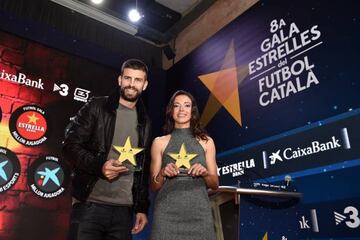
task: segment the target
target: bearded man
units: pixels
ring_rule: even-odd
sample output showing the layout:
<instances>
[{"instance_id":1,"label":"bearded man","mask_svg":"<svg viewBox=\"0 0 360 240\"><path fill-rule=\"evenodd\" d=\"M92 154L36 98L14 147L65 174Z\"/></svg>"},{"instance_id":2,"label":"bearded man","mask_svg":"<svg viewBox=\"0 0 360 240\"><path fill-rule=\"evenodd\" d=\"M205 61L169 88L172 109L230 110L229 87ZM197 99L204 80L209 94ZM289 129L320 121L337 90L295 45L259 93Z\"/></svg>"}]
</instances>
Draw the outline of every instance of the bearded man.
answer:
<instances>
[{"instance_id":1,"label":"bearded man","mask_svg":"<svg viewBox=\"0 0 360 240\"><path fill-rule=\"evenodd\" d=\"M148 68L142 61L135 59L129 59L123 63L118 81L119 88L110 96L91 98L79 111L66 130L66 135L63 144L63 152L65 157L70 163L73 168L72 191L73 200L68 239L75 240L105 240L109 239L124 240L132 240L132 235L141 232L147 223L148 197L148 179L150 159L149 154L149 147L151 143L150 132L150 122L140 97L142 92L148 87Z\"/></svg>"}]
</instances>

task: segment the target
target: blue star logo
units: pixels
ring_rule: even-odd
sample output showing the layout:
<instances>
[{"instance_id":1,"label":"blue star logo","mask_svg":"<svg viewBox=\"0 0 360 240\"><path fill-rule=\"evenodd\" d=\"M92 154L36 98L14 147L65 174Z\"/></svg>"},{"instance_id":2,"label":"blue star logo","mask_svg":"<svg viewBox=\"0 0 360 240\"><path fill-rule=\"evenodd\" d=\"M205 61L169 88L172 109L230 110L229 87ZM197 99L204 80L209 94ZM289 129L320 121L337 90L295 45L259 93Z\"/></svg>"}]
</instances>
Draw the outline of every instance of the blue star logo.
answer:
<instances>
[{"instance_id":1,"label":"blue star logo","mask_svg":"<svg viewBox=\"0 0 360 240\"><path fill-rule=\"evenodd\" d=\"M9 180L7 178L7 176L4 170L4 166L8 163L8 160L1 162L0 165L0 177L4 179L5 181Z\"/></svg>"},{"instance_id":2,"label":"blue star logo","mask_svg":"<svg viewBox=\"0 0 360 240\"><path fill-rule=\"evenodd\" d=\"M42 176L45 176L45 178L43 182L42 186L45 186L49 179L51 179L56 185L60 187L60 183L58 177L57 178L56 174L60 169L60 167L56 168L52 170L49 170L51 169L45 167L45 171L39 171L36 173Z\"/></svg>"}]
</instances>

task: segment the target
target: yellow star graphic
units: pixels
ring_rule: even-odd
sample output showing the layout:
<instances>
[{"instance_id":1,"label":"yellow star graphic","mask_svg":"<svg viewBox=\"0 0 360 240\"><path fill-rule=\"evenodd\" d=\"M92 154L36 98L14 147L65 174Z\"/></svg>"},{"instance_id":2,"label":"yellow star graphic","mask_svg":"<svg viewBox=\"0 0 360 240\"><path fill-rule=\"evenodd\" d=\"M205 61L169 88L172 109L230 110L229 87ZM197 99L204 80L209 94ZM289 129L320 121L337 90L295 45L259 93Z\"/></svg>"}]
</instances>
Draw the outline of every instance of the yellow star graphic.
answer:
<instances>
[{"instance_id":1,"label":"yellow star graphic","mask_svg":"<svg viewBox=\"0 0 360 240\"><path fill-rule=\"evenodd\" d=\"M190 162L191 160L197 156L197 154L195 154L187 153L186 147L184 143L181 146L179 153L168 153L168 155L176 161L176 166L180 168L180 167L185 166L183 167L189 168L191 167Z\"/></svg>"},{"instance_id":2,"label":"yellow star graphic","mask_svg":"<svg viewBox=\"0 0 360 240\"><path fill-rule=\"evenodd\" d=\"M262 240L268 240L268 232L266 232L263 237Z\"/></svg>"},{"instance_id":3,"label":"yellow star graphic","mask_svg":"<svg viewBox=\"0 0 360 240\"><path fill-rule=\"evenodd\" d=\"M135 155L144 150L142 149L144 148L133 148L131 145L130 136L127 137L127 138L124 146L119 146L113 145L114 149L120 153L120 155L118 159L119 162L121 163L127 160L133 165L136 166L136 164Z\"/></svg>"},{"instance_id":4,"label":"yellow star graphic","mask_svg":"<svg viewBox=\"0 0 360 240\"><path fill-rule=\"evenodd\" d=\"M200 80L208 89L211 93L202 114L201 119L203 126L207 125L222 106L225 108L239 125L242 126L242 120L241 113L239 92L238 87L244 80L248 75L248 69L247 65L241 66L236 66L236 62L234 41L232 40L229 46L227 51L221 68L219 71L206 74L198 76Z\"/></svg>"},{"instance_id":5,"label":"yellow star graphic","mask_svg":"<svg viewBox=\"0 0 360 240\"><path fill-rule=\"evenodd\" d=\"M29 115L27 116L29 119L28 123L32 123L37 124L37 120L39 120L39 118L35 116L35 113L31 114L33 115Z\"/></svg>"}]
</instances>

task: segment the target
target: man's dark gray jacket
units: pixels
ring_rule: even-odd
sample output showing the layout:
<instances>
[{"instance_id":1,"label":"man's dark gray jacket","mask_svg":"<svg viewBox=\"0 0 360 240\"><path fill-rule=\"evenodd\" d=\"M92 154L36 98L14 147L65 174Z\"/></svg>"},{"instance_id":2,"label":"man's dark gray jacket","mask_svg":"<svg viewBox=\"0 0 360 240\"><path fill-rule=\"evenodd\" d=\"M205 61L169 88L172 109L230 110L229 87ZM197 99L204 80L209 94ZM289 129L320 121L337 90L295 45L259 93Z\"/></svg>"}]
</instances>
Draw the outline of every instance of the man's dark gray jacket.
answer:
<instances>
[{"instance_id":1,"label":"man's dark gray jacket","mask_svg":"<svg viewBox=\"0 0 360 240\"><path fill-rule=\"evenodd\" d=\"M106 160L111 147L115 128L116 114L116 109L118 108L120 95L118 89L110 96L93 98L80 109L76 117L70 123L67 127L63 144L63 152L65 157L73 168L72 189L72 195L78 200L83 202L87 199L93 188L96 182L100 178L106 179L102 172L102 167ZM140 98L136 105L138 120L138 130L139 140L138 147L145 148L145 150L136 155L137 165L141 167L141 171L134 172L134 179L132 191L133 192L134 212L147 213L149 204L148 197L150 155L150 146L151 142L150 131L150 120L146 113L142 102Z\"/></svg>"}]
</instances>

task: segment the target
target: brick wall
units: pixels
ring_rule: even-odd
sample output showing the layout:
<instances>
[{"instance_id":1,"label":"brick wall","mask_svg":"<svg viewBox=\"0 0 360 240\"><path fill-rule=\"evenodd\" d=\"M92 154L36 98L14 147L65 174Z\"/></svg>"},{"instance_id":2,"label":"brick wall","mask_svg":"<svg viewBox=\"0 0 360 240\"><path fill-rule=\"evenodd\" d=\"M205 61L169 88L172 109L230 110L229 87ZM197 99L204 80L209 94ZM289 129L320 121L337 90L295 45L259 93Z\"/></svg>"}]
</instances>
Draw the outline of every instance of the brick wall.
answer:
<instances>
[{"instance_id":1,"label":"brick wall","mask_svg":"<svg viewBox=\"0 0 360 240\"><path fill-rule=\"evenodd\" d=\"M51 92L51 88L54 82L62 79L67 74L64 70L67 63L66 58L60 54L55 54L38 45L15 37L9 34L0 32L0 72L4 72L16 75L19 73L31 74L31 79L35 79L43 77L39 74L50 71L51 79L46 79L48 84L48 88L43 90L11 82L0 78L0 104L2 112L2 119L0 125L0 146L7 148L14 152L17 156L21 164L21 174L16 184L9 190L4 193L0 194L0 239L12 239L19 235L25 236L29 239L34 239L42 232L46 232L47 236L46 239L65 239L66 230L68 225L67 220L69 216L70 197L68 193L54 199L47 200L37 197L29 188L27 184L27 170L30 164L34 161L41 155L48 154L46 143L37 147L27 147L20 144L11 136L8 126L11 114L18 108L27 104L32 104L43 106L56 99L58 97ZM31 219L24 221L24 218L29 218L28 213L34 214ZM54 232L45 231L44 227L52 230ZM53 225L47 226L43 226L44 222ZM57 67L53 67L55 63Z\"/></svg>"}]
</instances>

